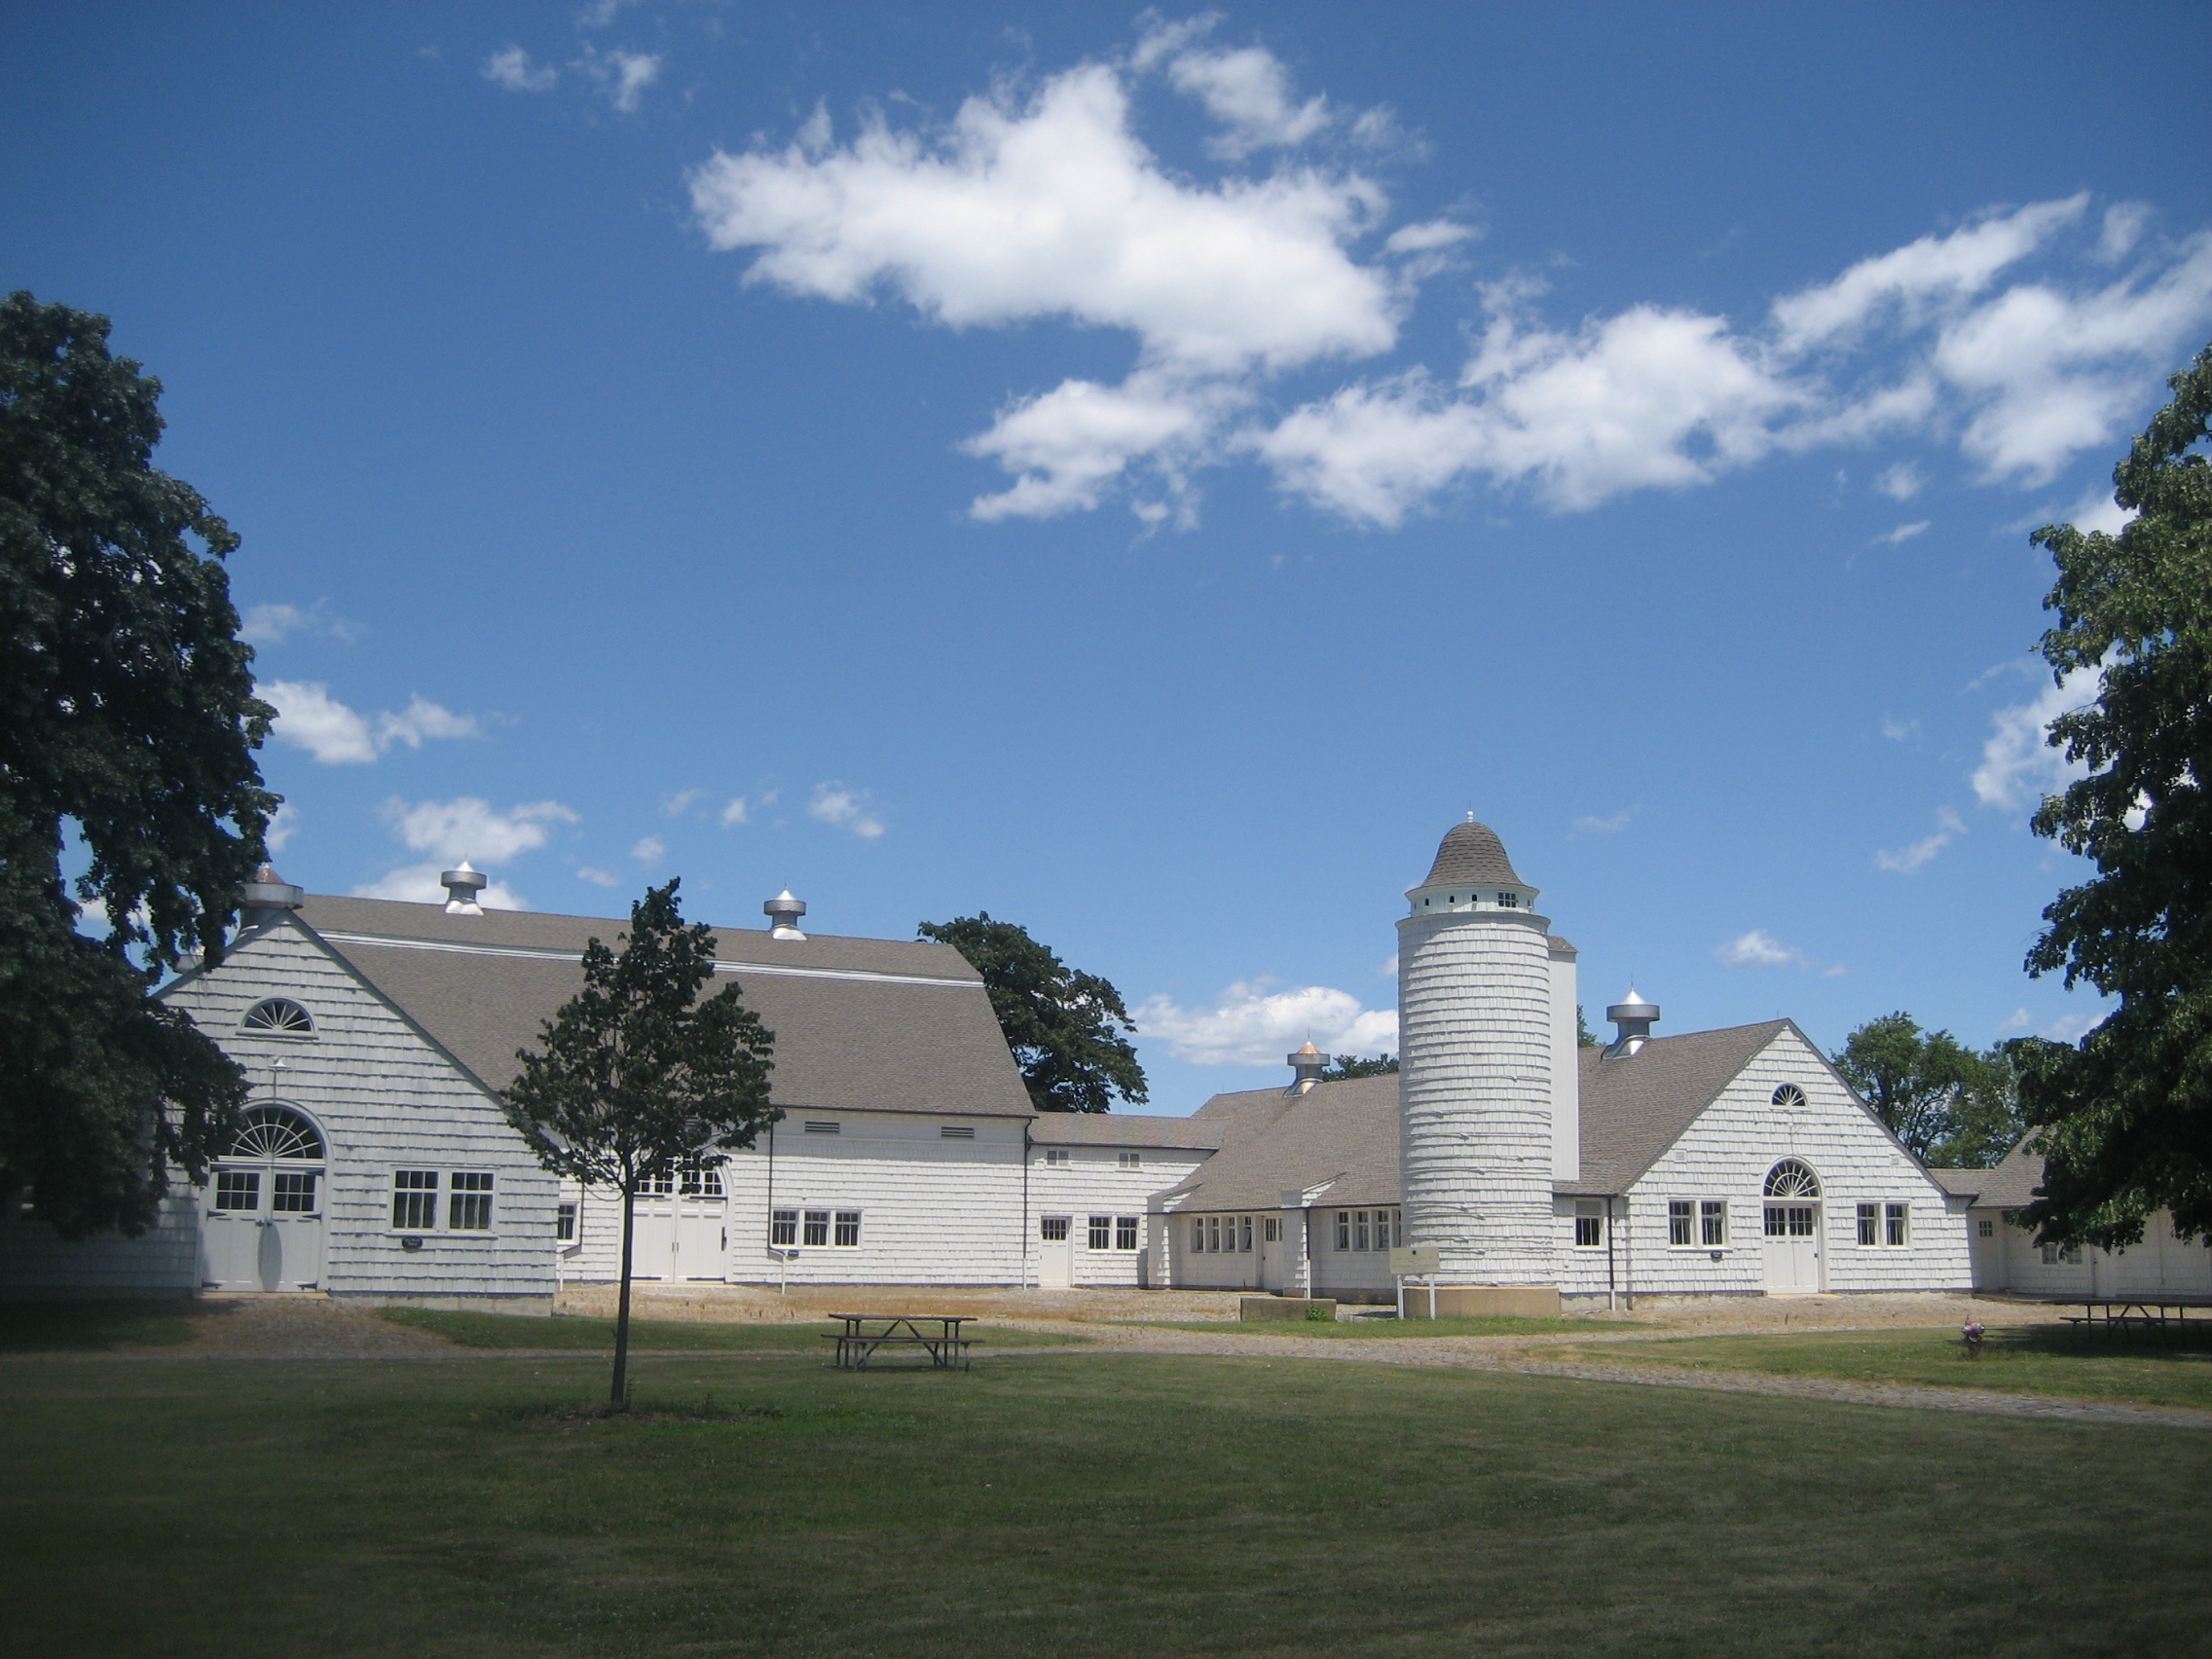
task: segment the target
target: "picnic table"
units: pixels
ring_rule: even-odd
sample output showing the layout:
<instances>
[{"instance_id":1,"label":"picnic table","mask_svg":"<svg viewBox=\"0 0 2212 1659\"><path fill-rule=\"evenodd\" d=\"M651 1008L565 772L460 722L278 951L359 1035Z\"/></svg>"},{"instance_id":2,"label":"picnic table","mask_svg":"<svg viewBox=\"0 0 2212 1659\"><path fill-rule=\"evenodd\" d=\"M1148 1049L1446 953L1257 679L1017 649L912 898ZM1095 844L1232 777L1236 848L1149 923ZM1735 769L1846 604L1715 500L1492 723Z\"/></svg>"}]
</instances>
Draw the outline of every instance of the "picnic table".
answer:
<instances>
[{"instance_id":1,"label":"picnic table","mask_svg":"<svg viewBox=\"0 0 2212 1659\"><path fill-rule=\"evenodd\" d=\"M973 1369L968 1351L977 1340L964 1337L960 1331L971 1316L957 1315L831 1313L830 1317L842 1323L842 1331L823 1335L836 1344L834 1368L863 1371L879 1348L918 1348L928 1353L935 1369Z\"/></svg>"},{"instance_id":2,"label":"picnic table","mask_svg":"<svg viewBox=\"0 0 2212 1659\"><path fill-rule=\"evenodd\" d=\"M2061 1316L2078 1332L2085 1329L2109 1332L2134 1326L2162 1329L2187 1323L2189 1311L2193 1307L2201 1309L2207 1306L2201 1302L2155 1301L2114 1298L2083 1300L2084 1314Z\"/></svg>"}]
</instances>

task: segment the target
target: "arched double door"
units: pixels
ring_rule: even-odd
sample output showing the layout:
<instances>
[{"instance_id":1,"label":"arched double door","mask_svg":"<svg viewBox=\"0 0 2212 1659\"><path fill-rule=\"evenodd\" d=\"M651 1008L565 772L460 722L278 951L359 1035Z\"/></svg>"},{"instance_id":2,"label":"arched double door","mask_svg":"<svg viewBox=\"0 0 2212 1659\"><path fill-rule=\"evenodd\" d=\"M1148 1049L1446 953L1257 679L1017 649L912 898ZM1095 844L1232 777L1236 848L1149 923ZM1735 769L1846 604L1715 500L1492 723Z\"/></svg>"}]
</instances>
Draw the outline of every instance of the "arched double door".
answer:
<instances>
[{"instance_id":1,"label":"arched double door","mask_svg":"<svg viewBox=\"0 0 2212 1659\"><path fill-rule=\"evenodd\" d=\"M1771 1295L1815 1294L1823 1289L1822 1256L1823 1252L1822 1195L1819 1177L1809 1165L1793 1157L1775 1163L1764 1181L1763 1209L1764 1289Z\"/></svg>"},{"instance_id":2,"label":"arched double door","mask_svg":"<svg viewBox=\"0 0 2212 1659\"><path fill-rule=\"evenodd\" d=\"M283 1103L265 1103L248 1108L242 1127L228 1155L217 1161L203 1195L201 1235L202 1278L204 1288L234 1291L310 1290L320 1287L324 1254L324 1192L327 1174L327 1148L320 1130L304 1112Z\"/></svg>"},{"instance_id":3,"label":"arched double door","mask_svg":"<svg viewBox=\"0 0 2212 1659\"><path fill-rule=\"evenodd\" d=\"M721 1280L726 1278L726 1202L721 1166L694 1157L661 1167L643 1178L633 1208L633 1272L635 1277L673 1280Z\"/></svg>"}]
</instances>

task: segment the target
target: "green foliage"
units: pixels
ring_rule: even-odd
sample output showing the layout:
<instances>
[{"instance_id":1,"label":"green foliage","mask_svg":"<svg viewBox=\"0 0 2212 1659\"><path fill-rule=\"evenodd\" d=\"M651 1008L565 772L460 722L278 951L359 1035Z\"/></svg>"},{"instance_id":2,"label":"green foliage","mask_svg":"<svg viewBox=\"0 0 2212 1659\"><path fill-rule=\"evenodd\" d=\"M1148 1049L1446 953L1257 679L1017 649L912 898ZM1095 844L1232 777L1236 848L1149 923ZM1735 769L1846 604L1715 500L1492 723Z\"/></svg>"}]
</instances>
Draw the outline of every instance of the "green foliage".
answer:
<instances>
[{"instance_id":1,"label":"green foliage","mask_svg":"<svg viewBox=\"0 0 2212 1659\"><path fill-rule=\"evenodd\" d=\"M1578 1003L1577 1008L1577 1044L1579 1048L1600 1047L1599 1040L1589 1029L1584 1009Z\"/></svg>"},{"instance_id":2,"label":"green foliage","mask_svg":"<svg viewBox=\"0 0 2212 1659\"><path fill-rule=\"evenodd\" d=\"M917 936L951 945L982 976L996 1014L1035 1108L1041 1112L1106 1112L1116 1095L1131 1105L1147 1101L1146 1083L1134 1050L1123 1033L1135 1031L1119 991L1102 977L1069 968L1021 927L980 913L942 924L921 923Z\"/></svg>"},{"instance_id":3,"label":"green foliage","mask_svg":"<svg viewBox=\"0 0 2212 1659\"><path fill-rule=\"evenodd\" d=\"M1309 1306L1305 1310L1303 1318L1306 1322L1320 1323L1334 1323L1336 1318L1334 1308L1318 1306Z\"/></svg>"},{"instance_id":4,"label":"green foliage","mask_svg":"<svg viewBox=\"0 0 2212 1659\"><path fill-rule=\"evenodd\" d=\"M161 433L160 384L107 350L108 319L16 293L0 301L0 629L8 647L0 682L0 1196L30 1187L37 1212L65 1236L148 1227L175 1167L197 1182L233 1135L247 1088L242 1074L180 1014L149 1000L150 985L193 949L216 961L277 799L263 789L253 756L274 713L257 699L221 561L239 540L193 489L150 465ZM90 858L73 895L104 911L105 938L86 939L61 865L73 839Z\"/></svg>"},{"instance_id":5,"label":"green foliage","mask_svg":"<svg viewBox=\"0 0 2212 1659\"><path fill-rule=\"evenodd\" d=\"M584 988L540 1028L540 1051L519 1051L522 1073L502 1095L504 1114L547 1170L620 1192L624 1210L612 1399L625 1398L634 1199L644 1177L686 1158L717 1165L726 1152L751 1146L757 1132L782 1115L769 1104L772 1036L743 1004L736 981L702 1003L697 995L714 975L713 930L682 922L674 878L634 904L619 955L595 937L588 940L582 962Z\"/></svg>"},{"instance_id":6,"label":"green foliage","mask_svg":"<svg viewBox=\"0 0 2212 1659\"><path fill-rule=\"evenodd\" d=\"M1336 1055L1334 1067L1322 1071L1319 1075L1320 1081L1337 1081L1396 1074L1400 1071L1400 1060L1394 1055L1385 1053L1374 1058L1365 1058L1348 1054Z\"/></svg>"},{"instance_id":7,"label":"green foliage","mask_svg":"<svg viewBox=\"0 0 2212 1659\"><path fill-rule=\"evenodd\" d=\"M2212 424L2212 347L2169 382L2175 394L2115 470L2117 500L2139 514L2116 535L2053 525L2035 533L2060 572L2046 605L2059 619L2040 645L2057 679L2078 668L2102 667L2102 689L2093 703L2054 720L2049 739L2089 773L2039 806L2032 828L2096 865L2096 878L2062 892L2043 913L2048 926L2026 959L2031 975L2062 972L2069 987L2085 979L2119 1006L2075 1048L2037 1040L2014 1046L2024 1110L2047 1161L2042 1197L2022 1213L2043 1239L2121 1248L2142 1238L2146 1217L2166 1207L2184 1235L2212 1235L2212 468L2201 449Z\"/></svg>"},{"instance_id":8,"label":"green foliage","mask_svg":"<svg viewBox=\"0 0 2212 1659\"><path fill-rule=\"evenodd\" d=\"M1924 1032L1910 1015L1900 1011L1867 1022L1850 1033L1842 1050L1830 1056L1839 1071L1911 1153L1934 1166L1987 1168L2002 1160L2022 1135L2011 1066L2002 1046L1980 1053L1962 1046L1948 1031Z\"/></svg>"}]
</instances>

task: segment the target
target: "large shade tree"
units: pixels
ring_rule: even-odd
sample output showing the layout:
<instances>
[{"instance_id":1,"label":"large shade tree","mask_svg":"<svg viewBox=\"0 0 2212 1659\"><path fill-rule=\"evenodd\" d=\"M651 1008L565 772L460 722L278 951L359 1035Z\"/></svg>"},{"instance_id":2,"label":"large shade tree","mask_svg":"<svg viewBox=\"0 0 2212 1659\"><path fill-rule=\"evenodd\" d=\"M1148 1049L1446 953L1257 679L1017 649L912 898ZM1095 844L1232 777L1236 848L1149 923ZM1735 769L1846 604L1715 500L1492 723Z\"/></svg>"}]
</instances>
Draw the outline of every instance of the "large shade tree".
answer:
<instances>
[{"instance_id":1,"label":"large shade tree","mask_svg":"<svg viewBox=\"0 0 2212 1659\"><path fill-rule=\"evenodd\" d=\"M1980 1053L1959 1043L1947 1030L1924 1031L1909 1014L1899 1012L1873 1019L1853 1030L1832 1059L1843 1076L1912 1154L1936 1166L1984 1167L1997 1163L2018 1139L2022 1126L2018 1117L2012 1069L2002 1046Z\"/></svg>"},{"instance_id":2,"label":"large shade tree","mask_svg":"<svg viewBox=\"0 0 2212 1659\"><path fill-rule=\"evenodd\" d=\"M978 971L1034 1106L1041 1112L1105 1113L1117 1097L1135 1105L1147 1101L1145 1077L1126 1034L1135 1031L1119 991L1105 978L1071 968L1020 927L980 913L942 924L921 923L918 936L951 945Z\"/></svg>"},{"instance_id":3,"label":"large shade tree","mask_svg":"<svg viewBox=\"0 0 2212 1659\"><path fill-rule=\"evenodd\" d=\"M2115 470L2116 499L2138 515L2116 535L2056 525L2035 533L2056 561L2059 578L2045 604L2059 617L2040 646L2058 680L2083 669L2100 676L2095 700L2053 720L2048 739L2086 773L2039 806L2032 828L2095 865L2095 877L2062 892L2043 913L2048 925L2028 957L2029 972L2090 984L2117 1004L2076 1046L2036 1040L2013 1045L2024 1111L2047 1162L2042 1196L2021 1216L2046 1240L2122 1247L2141 1239L2147 1217L2167 1208L2182 1235L2212 1236L2212 469L2203 451L2212 420L2212 347L2169 382L2175 394Z\"/></svg>"},{"instance_id":4,"label":"large shade tree","mask_svg":"<svg viewBox=\"0 0 2212 1659\"><path fill-rule=\"evenodd\" d=\"M150 999L153 985L191 952L217 961L243 884L259 862L275 797L263 789L254 756L274 712L258 700L222 562L239 538L191 487L150 464L162 428L159 383L108 350L109 320L18 292L0 300L0 1197L21 1198L65 1236L148 1227L175 1170L198 1182L231 1138L247 1090L244 1075L180 1014Z\"/></svg>"},{"instance_id":5,"label":"large shade tree","mask_svg":"<svg viewBox=\"0 0 2212 1659\"><path fill-rule=\"evenodd\" d=\"M521 1073L502 1094L505 1115L548 1170L619 1195L621 1208L619 1289L611 1402L626 1402L635 1200L645 1182L685 1163L695 1170L718 1165L782 1115L769 1102L773 1035L743 1003L735 980L703 1001L698 993L714 977L714 930L682 922L674 879L633 904L629 932L617 936L618 952L592 937L582 956L583 989L541 1026L538 1050L518 1051Z\"/></svg>"}]
</instances>

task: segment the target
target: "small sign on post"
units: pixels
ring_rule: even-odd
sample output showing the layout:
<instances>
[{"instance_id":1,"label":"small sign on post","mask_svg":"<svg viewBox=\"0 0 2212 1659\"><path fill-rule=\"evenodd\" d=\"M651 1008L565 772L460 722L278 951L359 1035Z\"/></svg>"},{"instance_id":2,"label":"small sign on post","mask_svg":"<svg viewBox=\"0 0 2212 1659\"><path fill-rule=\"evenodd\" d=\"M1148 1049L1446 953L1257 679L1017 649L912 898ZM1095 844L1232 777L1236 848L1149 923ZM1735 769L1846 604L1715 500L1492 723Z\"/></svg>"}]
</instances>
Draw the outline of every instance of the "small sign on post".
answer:
<instances>
[{"instance_id":1,"label":"small sign on post","mask_svg":"<svg viewBox=\"0 0 2212 1659\"><path fill-rule=\"evenodd\" d=\"M1402 1322L1406 1316L1406 1296L1405 1281L1407 1277L1432 1275L1439 1272L1441 1267L1441 1249L1433 1246L1402 1246L1393 1248L1389 1253L1390 1268L1398 1282L1398 1315ZM1430 1313L1434 1313L1432 1294Z\"/></svg>"}]
</instances>

